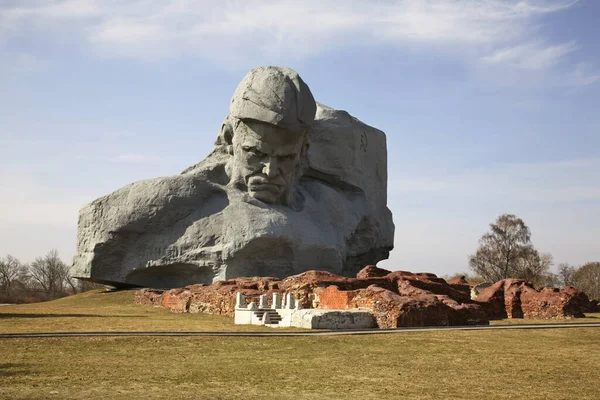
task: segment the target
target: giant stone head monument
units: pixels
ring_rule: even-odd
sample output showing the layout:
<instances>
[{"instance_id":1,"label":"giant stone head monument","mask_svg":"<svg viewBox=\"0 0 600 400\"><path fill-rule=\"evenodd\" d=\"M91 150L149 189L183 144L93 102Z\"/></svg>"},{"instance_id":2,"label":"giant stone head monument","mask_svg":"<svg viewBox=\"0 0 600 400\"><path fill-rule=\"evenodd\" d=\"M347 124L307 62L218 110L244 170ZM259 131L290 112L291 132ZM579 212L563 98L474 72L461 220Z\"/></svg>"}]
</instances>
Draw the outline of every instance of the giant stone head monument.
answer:
<instances>
[{"instance_id":1,"label":"giant stone head monument","mask_svg":"<svg viewBox=\"0 0 600 400\"><path fill-rule=\"evenodd\" d=\"M259 67L250 71L238 85L215 143L214 151L200 162L177 175L132 183L94 201L80 209L76 254L73 268L76 275L116 286L180 287L196 283L210 284L215 281L240 277L263 276L285 277L315 269L352 277L363 267L387 258L393 246L394 227L391 213L387 206L387 155L385 134L348 114L315 102L309 88L295 71L280 67Z\"/></svg>"}]
</instances>

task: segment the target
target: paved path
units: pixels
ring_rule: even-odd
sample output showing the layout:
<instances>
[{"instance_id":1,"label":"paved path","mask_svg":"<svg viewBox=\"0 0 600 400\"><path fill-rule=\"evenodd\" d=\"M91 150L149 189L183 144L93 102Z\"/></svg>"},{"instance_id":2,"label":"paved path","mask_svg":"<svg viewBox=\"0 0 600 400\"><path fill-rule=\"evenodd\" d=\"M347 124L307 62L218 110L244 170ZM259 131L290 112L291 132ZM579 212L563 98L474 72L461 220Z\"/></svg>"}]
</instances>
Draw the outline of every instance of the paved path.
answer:
<instances>
[{"instance_id":1,"label":"paved path","mask_svg":"<svg viewBox=\"0 0 600 400\"><path fill-rule=\"evenodd\" d=\"M216 332L212 331L204 332L197 331L177 332L60 332L51 333L49 332L31 333L10 333L0 334L0 339L5 338L54 338L77 337L116 337L121 336L125 337L158 336L219 336L242 337L274 337L297 336L321 336L354 335L393 334L412 332L439 331L457 331L492 330L537 329L600 328L600 323L551 323L547 324L530 324L465 326L437 327L401 328L391 329L349 330L323 331L277 332Z\"/></svg>"}]
</instances>

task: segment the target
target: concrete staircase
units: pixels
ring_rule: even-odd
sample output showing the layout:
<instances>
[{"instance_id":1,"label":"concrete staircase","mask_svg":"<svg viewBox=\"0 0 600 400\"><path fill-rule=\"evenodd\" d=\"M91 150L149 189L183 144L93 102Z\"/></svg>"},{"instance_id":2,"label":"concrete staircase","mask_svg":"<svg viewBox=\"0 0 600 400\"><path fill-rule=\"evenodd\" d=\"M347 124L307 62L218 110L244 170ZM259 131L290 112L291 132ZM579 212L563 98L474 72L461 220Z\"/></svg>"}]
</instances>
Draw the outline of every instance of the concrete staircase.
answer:
<instances>
[{"instance_id":1,"label":"concrete staircase","mask_svg":"<svg viewBox=\"0 0 600 400\"><path fill-rule=\"evenodd\" d=\"M279 323L282 319L281 315L274 309L268 309L264 310L262 309L257 312L257 317L262 320L265 325L278 325Z\"/></svg>"}]
</instances>

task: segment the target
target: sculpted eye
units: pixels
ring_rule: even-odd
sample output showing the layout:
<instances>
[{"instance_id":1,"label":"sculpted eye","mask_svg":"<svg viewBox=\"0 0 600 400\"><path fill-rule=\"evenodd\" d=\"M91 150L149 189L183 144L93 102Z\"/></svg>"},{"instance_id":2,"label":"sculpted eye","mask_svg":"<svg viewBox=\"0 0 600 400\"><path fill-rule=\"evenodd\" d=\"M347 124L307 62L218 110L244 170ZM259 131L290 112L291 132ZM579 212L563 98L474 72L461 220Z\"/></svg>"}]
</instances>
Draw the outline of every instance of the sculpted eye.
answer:
<instances>
[{"instance_id":1,"label":"sculpted eye","mask_svg":"<svg viewBox=\"0 0 600 400\"><path fill-rule=\"evenodd\" d=\"M296 154L287 154L289 155L284 155L280 157L284 160L293 160L296 156Z\"/></svg>"},{"instance_id":2,"label":"sculpted eye","mask_svg":"<svg viewBox=\"0 0 600 400\"><path fill-rule=\"evenodd\" d=\"M263 157L266 155L266 154L260 151L254 147L246 146L242 146L242 148L245 152L249 153L254 156Z\"/></svg>"}]
</instances>

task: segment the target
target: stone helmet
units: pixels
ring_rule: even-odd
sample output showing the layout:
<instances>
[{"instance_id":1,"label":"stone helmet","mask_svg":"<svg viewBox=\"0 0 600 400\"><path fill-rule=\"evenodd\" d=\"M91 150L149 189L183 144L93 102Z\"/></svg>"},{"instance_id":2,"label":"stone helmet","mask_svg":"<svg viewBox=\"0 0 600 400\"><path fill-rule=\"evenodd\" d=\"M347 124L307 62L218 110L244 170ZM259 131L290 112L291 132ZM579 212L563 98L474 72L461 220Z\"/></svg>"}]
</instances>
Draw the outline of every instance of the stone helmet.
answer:
<instances>
[{"instance_id":1,"label":"stone helmet","mask_svg":"<svg viewBox=\"0 0 600 400\"><path fill-rule=\"evenodd\" d=\"M255 68L248 72L236 88L230 103L230 116L242 120L253 120L267 123L294 132L305 132L312 126L316 111L316 103L309 88L294 70L283 67L268 66Z\"/></svg>"}]
</instances>

